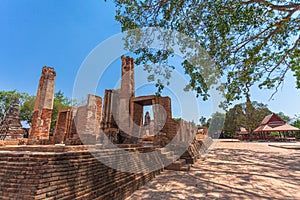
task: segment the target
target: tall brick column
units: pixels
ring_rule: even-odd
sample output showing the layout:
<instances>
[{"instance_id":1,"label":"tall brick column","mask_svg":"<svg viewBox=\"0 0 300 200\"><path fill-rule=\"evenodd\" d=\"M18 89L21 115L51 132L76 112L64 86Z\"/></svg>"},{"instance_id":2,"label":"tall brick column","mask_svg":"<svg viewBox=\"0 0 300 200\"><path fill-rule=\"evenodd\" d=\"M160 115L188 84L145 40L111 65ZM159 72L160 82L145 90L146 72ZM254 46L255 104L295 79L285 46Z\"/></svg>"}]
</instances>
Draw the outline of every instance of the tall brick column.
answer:
<instances>
[{"instance_id":1,"label":"tall brick column","mask_svg":"<svg viewBox=\"0 0 300 200\"><path fill-rule=\"evenodd\" d=\"M120 93L119 108L119 121L118 125L121 130L127 133L130 131L130 97L134 97L135 93L134 80L134 59L130 57L126 56L122 56L122 76Z\"/></svg>"},{"instance_id":2,"label":"tall brick column","mask_svg":"<svg viewBox=\"0 0 300 200\"><path fill-rule=\"evenodd\" d=\"M42 74L40 78L34 109L33 117L29 135L29 140L28 142L29 144L39 140L48 140L49 138L51 119L54 97L54 90L55 78L56 74L53 68L48 67L44 66L42 70Z\"/></svg>"}]
</instances>

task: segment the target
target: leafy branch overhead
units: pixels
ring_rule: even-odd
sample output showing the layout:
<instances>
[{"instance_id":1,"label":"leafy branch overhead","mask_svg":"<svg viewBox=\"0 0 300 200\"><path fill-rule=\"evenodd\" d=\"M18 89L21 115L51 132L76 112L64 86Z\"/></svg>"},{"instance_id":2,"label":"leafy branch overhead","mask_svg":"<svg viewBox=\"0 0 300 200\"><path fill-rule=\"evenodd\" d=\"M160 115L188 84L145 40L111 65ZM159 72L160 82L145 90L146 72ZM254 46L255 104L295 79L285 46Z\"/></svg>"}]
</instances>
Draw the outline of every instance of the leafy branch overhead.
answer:
<instances>
[{"instance_id":1,"label":"leafy branch overhead","mask_svg":"<svg viewBox=\"0 0 300 200\"><path fill-rule=\"evenodd\" d=\"M221 0L181 0L177 1L167 0L147 0L143 1L133 0L115 0L117 7L116 19L121 23L123 31L137 28L148 27L159 27L171 30L175 30L186 35L196 41L206 50L216 63L222 74L226 79L220 89L224 91L227 103L243 98L246 94L250 99L249 92L250 88L256 83L262 88L275 88L275 92L283 82L287 71L292 71L296 79L298 88L300 88L300 5L299 0ZM191 84L190 88L196 90L198 94L204 96L207 92L207 85L204 77L191 72L191 67L185 59L185 71L191 78ZM145 61L158 61L165 60L173 53L171 49L162 56L154 53L150 56L149 51L139 51L141 59ZM185 44L184 40L180 45Z\"/></svg>"}]
</instances>

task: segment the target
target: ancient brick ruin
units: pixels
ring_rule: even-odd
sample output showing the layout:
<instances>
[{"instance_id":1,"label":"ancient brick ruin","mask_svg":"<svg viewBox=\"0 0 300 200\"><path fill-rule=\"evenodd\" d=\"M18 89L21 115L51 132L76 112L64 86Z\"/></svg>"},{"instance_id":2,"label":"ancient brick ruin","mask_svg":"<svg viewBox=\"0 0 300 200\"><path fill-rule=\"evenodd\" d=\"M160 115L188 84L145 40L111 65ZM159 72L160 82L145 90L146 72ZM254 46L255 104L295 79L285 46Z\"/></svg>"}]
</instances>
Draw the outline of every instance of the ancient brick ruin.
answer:
<instances>
[{"instance_id":1,"label":"ancient brick ruin","mask_svg":"<svg viewBox=\"0 0 300 200\"><path fill-rule=\"evenodd\" d=\"M98 139L99 141L100 131L100 122L102 110L102 98L94 95L89 94L86 105L75 108L68 109L59 111L57 121L56 127L54 132L53 141L56 144L64 143L69 145L88 144L95 144Z\"/></svg>"},{"instance_id":2,"label":"ancient brick ruin","mask_svg":"<svg viewBox=\"0 0 300 200\"><path fill-rule=\"evenodd\" d=\"M22 139L24 134L25 134L25 130L22 127L19 117L20 108L19 107L19 100L16 98L7 113L3 121L1 122L0 127L0 140L13 141L17 141L20 139Z\"/></svg>"},{"instance_id":3,"label":"ancient brick ruin","mask_svg":"<svg viewBox=\"0 0 300 200\"><path fill-rule=\"evenodd\" d=\"M206 137L200 141L193 138L197 131L197 127L186 121L175 121L172 117L171 98L152 95L135 97L134 66L133 58L122 56L122 75L121 88L116 90L105 90L104 98L95 95L89 94L84 105L59 111L53 137L50 139L49 135L54 95L54 83L56 74L53 68L44 67L40 79L29 136L28 145L13 146L0 146L0 199L109 199L124 199L151 180L164 169L175 170L189 170L189 165L196 161L200 154L207 150L211 143L211 139ZM144 138L143 115L143 107L150 105L153 109L153 119L150 130L152 137ZM15 127L19 128L18 113L14 111L14 115ZM182 154L175 155L177 149L183 148ZM125 166L126 171L111 166ZM147 146L144 139L150 140L151 145ZM145 153L150 153L142 159L138 159ZM114 144L110 146L105 144L110 141ZM172 141L176 141L173 145L169 145ZM16 137L13 133L10 137Z\"/></svg>"},{"instance_id":4,"label":"ancient brick ruin","mask_svg":"<svg viewBox=\"0 0 300 200\"><path fill-rule=\"evenodd\" d=\"M54 96L54 92L55 78L56 74L53 68L48 67L44 66L42 70L42 74L39 82L33 114L33 117L29 135L28 142L30 144L36 143L40 140L49 140L50 128L51 122L51 118L53 106Z\"/></svg>"},{"instance_id":5,"label":"ancient brick ruin","mask_svg":"<svg viewBox=\"0 0 300 200\"><path fill-rule=\"evenodd\" d=\"M105 90L104 101L102 106L102 98L94 95L89 95L87 105L76 108L60 111L58 117L56 128L54 134L54 143L77 144L94 144L103 142L103 133L114 143L136 144L141 136L143 124L143 107L146 106L153 105L154 121L154 132L156 133L160 132L165 134L158 134L153 143L161 146L166 144L177 134L179 124L172 119L171 104L171 99L168 97L162 97L154 95L135 97L134 78L134 63L133 58L122 56L122 73L121 88L117 90Z\"/></svg>"},{"instance_id":6,"label":"ancient brick ruin","mask_svg":"<svg viewBox=\"0 0 300 200\"><path fill-rule=\"evenodd\" d=\"M83 146L55 146L43 145L37 146L27 145L29 146L7 147L0 147L0 200L20 199L25 200L39 199L44 200L49 199L63 199L72 200L77 199L92 200L97 199L101 200L124 199L130 195L134 191L153 179L161 170L157 170L146 173L135 173L123 172L110 168L102 163L89 151ZM99 149L97 151L98 156L109 159L115 159L111 154L112 152L117 153L120 157L119 163L128 163L123 150L112 151Z\"/></svg>"}]
</instances>

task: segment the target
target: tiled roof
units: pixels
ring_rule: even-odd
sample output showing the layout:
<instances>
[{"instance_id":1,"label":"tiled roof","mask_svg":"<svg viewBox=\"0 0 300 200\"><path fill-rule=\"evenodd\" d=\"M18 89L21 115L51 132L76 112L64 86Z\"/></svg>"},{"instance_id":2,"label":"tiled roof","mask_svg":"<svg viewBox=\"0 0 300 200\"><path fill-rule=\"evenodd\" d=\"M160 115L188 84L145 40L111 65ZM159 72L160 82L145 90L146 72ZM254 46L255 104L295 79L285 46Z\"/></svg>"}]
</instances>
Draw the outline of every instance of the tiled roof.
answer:
<instances>
[{"instance_id":1,"label":"tiled roof","mask_svg":"<svg viewBox=\"0 0 300 200\"><path fill-rule=\"evenodd\" d=\"M287 123L283 120L277 115L273 113L273 114L266 116L261 123L259 127L258 127L252 132L270 132L275 131L273 132L280 131L298 131L299 129L290 125L286 124Z\"/></svg>"}]
</instances>

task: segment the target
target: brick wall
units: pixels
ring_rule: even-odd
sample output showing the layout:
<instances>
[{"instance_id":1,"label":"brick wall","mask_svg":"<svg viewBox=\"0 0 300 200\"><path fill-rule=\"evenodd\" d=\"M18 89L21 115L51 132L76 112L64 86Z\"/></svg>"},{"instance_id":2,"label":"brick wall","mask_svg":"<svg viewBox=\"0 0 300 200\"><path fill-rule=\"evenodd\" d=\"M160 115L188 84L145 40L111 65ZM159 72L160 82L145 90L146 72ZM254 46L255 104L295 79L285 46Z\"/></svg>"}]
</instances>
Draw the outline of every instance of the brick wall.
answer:
<instances>
[{"instance_id":1,"label":"brick wall","mask_svg":"<svg viewBox=\"0 0 300 200\"><path fill-rule=\"evenodd\" d=\"M69 200L80 199L90 200L99 199L124 199L140 187L156 176L160 171L135 174L117 171L102 164L80 145L78 148L71 147L68 150L67 147L37 147L28 148L28 146L17 149L5 149L10 151L0 151L0 199L22 199L26 200L39 199L71 199ZM111 158L112 153L117 154L112 150L98 150L94 152L99 156ZM119 151L119 157L122 157L122 151ZM124 159L119 162L129 162Z\"/></svg>"},{"instance_id":2,"label":"brick wall","mask_svg":"<svg viewBox=\"0 0 300 200\"><path fill-rule=\"evenodd\" d=\"M30 128L30 132L29 137L30 143L34 143L36 141L41 140L45 140L49 139L49 135L50 127L51 123L52 109L43 108L45 109L36 110L34 111L33 116L33 120Z\"/></svg>"},{"instance_id":3,"label":"brick wall","mask_svg":"<svg viewBox=\"0 0 300 200\"><path fill-rule=\"evenodd\" d=\"M72 109L70 108L71 109L61 110L59 111L57 119L56 127L54 133L53 140L54 144L58 144L63 143L67 135L70 130L70 127L72 123Z\"/></svg>"},{"instance_id":4,"label":"brick wall","mask_svg":"<svg viewBox=\"0 0 300 200\"><path fill-rule=\"evenodd\" d=\"M132 110L131 113L132 111L131 117L132 115L132 120L134 124L131 126L143 126L143 122L142 124L143 118L143 106L137 103L133 103L135 102L131 103Z\"/></svg>"},{"instance_id":5,"label":"brick wall","mask_svg":"<svg viewBox=\"0 0 300 200\"><path fill-rule=\"evenodd\" d=\"M54 143L61 143L62 141L67 144L81 144L82 142L85 144L95 144L100 134L100 123L102 115L102 98L94 95L89 94L88 97L87 104L83 106L76 108L72 108L65 110L59 111L58 116L56 127L53 139Z\"/></svg>"}]
</instances>

